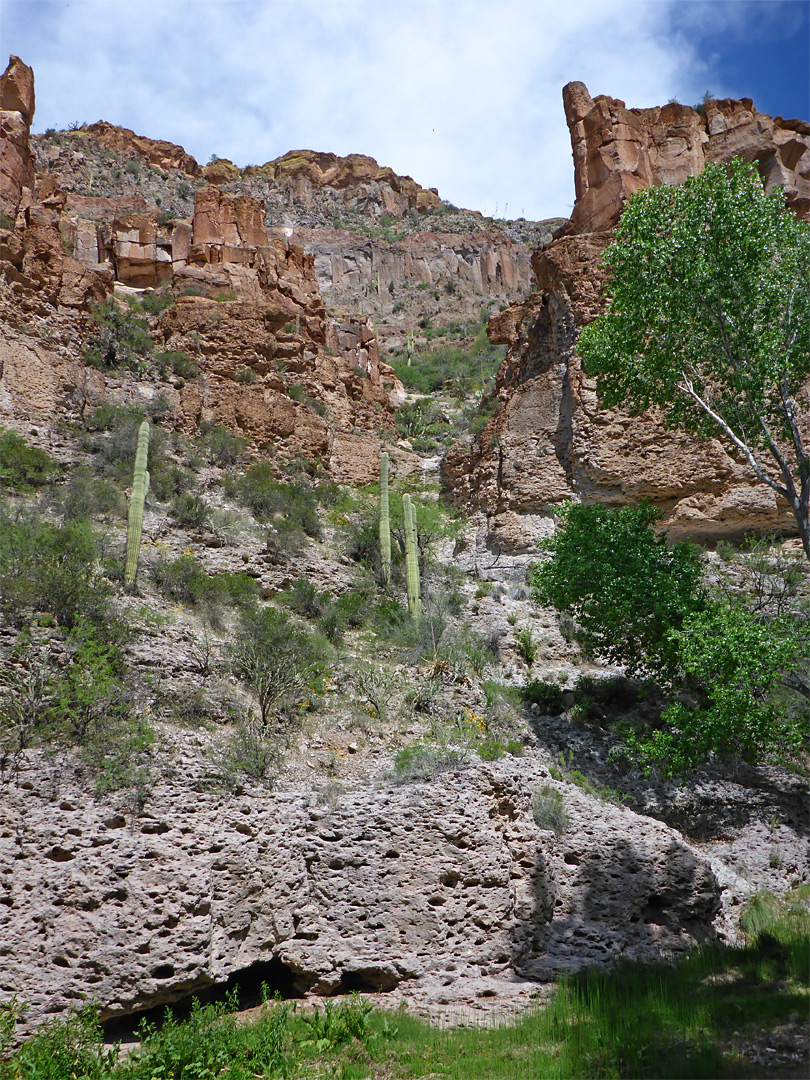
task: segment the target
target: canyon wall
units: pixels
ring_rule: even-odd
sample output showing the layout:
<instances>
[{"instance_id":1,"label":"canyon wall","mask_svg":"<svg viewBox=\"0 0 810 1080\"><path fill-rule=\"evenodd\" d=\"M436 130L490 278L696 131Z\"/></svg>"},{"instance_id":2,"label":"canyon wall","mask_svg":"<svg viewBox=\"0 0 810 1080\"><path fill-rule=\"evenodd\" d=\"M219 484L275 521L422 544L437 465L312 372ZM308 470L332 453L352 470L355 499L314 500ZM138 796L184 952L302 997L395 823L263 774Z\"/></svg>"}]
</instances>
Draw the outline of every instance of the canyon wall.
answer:
<instances>
[{"instance_id":1,"label":"canyon wall","mask_svg":"<svg viewBox=\"0 0 810 1080\"><path fill-rule=\"evenodd\" d=\"M534 517L550 515L554 504L566 499L621 505L647 499L661 507L670 536L712 540L752 531L791 530L796 526L790 508L751 476L749 469L716 440L700 441L687 434L667 429L662 416L650 412L637 416L601 406L595 382L586 375L576 351L577 332L604 310L606 277L600 260L624 205L634 191L655 184L679 182L702 171L706 163L739 156L757 163L767 188L784 185L789 204L802 217L810 216L810 124L758 114L749 100L708 102L700 111L674 103L657 109L626 109L623 102L602 96L592 99L583 83L570 83L562 91L573 149L577 198L570 222L552 244L536 251L532 259L537 291L490 320L490 340L509 346L498 380L498 411L479 440L452 448L443 466L446 483L455 500L487 510L497 544L521 547L533 544Z\"/></svg>"},{"instance_id":2,"label":"canyon wall","mask_svg":"<svg viewBox=\"0 0 810 1080\"><path fill-rule=\"evenodd\" d=\"M202 422L221 422L253 440L258 448L321 463L341 481L368 482L375 475L382 436L392 429L392 408L402 390L391 369L381 363L375 332L367 316L349 312L328 318L316 277L314 256L282 234L267 235L264 202L247 194L229 194L202 178L193 193L193 211L188 218L167 217L148 193L122 197L63 191L60 175L34 167L28 139L34 104L33 72L14 57L0 80L3 140L0 144L0 193L9 219L0 231L0 309L5 331L0 351L0 417L16 423L50 423L58 413L100 404L110 394L137 405L160 395L169 405L168 423L191 435ZM116 296L121 305L140 290L163 286L176 301L168 310L149 319L149 331L157 349L185 353L202 371L199 379L168 378L143 380L137 373L88 369L82 361L87 342L99 328L92 315L95 304ZM122 129L96 123L93 137L109 150L136 152L159 168L194 177L204 173L179 146L140 138Z\"/></svg>"}]
</instances>

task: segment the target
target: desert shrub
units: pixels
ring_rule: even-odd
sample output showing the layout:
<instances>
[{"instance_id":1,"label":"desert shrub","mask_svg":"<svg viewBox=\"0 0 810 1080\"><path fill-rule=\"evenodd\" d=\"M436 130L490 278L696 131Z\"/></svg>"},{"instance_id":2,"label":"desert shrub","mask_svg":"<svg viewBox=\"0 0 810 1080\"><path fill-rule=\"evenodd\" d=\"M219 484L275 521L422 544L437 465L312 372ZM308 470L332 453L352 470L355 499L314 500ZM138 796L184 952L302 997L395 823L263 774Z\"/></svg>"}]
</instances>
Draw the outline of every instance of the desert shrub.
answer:
<instances>
[{"instance_id":1,"label":"desert shrub","mask_svg":"<svg viewBox=\"0 0 810 1080\"><path fill-rule=\"evenodd\" d=\"M201 374L200 368L196 362L184 352L176 351L164 351L155 355L155 365L159 374L164 378L168 372L186 380L193 380L199 378Z\"/></svg>"},{"instance_id":2,"label":"desert shrub","mask_svg":"<svg viewBox=\"0 0 810 1080\"><path fill-rule=\"evenodd\" d=\"M414 498L417 517L417 535L420 572L424 573L434 562L440 545L444 542L458 539L464 531L465 523L443 504L433 500ZM382 583L379 540L378 500L376 490L365 505L354 511L342 527L345 552L349 558L364 565L374 576L378 583ZM391 487L389 494L389 509L391 522L393 566L397 571L404 561L404 536L402 502L403 491Z\"/></svg>"},{"instance_id":3,"label":"desert shrub","mask_svg":"<svg viewBox=\"0 0 810 1080\"><path fill-rule=\"evenodd\" d=\"M417 451L429 452L441 444L452 440L453 432L448 419L438 405L428 397L411 402L405 402L397 409L395 420L400 437L409 439Z\"/></svg>"},{"instance_id":4,"label":"desert shrub","mask_svg":"<svg viewBox=\"0 0 810 1080\"><path fill-rule=\"evenodd\" d=\"M121 625L113 615L110 604L111 590L99 571L97 561L99 553L98 538L85 519L73 520L57 526L31 512L10 508L0 501L0 609L6 618L17 625L25 623L33 611L49 612L60 626L70 629L82 618L118 637L122 632Z\"/></svg>"},{"instance_id":5,"label":"desert shrub","mask_svg":"<svg viewBox=\"0 0 810 1080\"><path fill-rule=\"evenodd\" d=\"M323 690L323 678L330 656L330 650L323 638L294 623L287 614L269 606L244 616L237 642L232 647L233 668L238 677L253 694L259 711L260 728L262 732L287 728L294 723L301 709Z\"/></svg>"},{"instance_id":6,"label":"desert shrub","mask_svg":"<svg viewBox=\"0 0 810 1080\"><path fill-rule=\"evenodd\" d=\"M92 314L100 329L89 338L83 358L88 365L104 370L126 367L138 373L144 373L149 367L153 344L149 336L147 323L133 312L122 310L114 299L95 305Z\"/></svg>"},{"instance_id":7,"label":"desert shrub","mask_svg":"<svg viewBox=\"0 0 810 1080\"><path fill-rule=\"evenodd\" d=\"M531 668L537 653L537 643L530 626L525 626L515 632L515 642L517 651L522 660L526 663L527 667Z\"/></svg>"},{"instance_id":8,"label":"desert shrub","mask_svg":"<svg viewBox=\"0 0 810 1080\"><path fill-rule=\"evenodd\" d=\"M27 491L50 483L59 470L59 466L45 451L29 446L21 436L14 432L0 427L0 485L22 491Z\"/></svg>"},{"instance_id":9,"label":"desert shrub","mask_svg":"<svg viewBox=\"0 0 810 1080\"><path fill-rule=\"evenodd\" d=\"M321 526L317 492L309 482L302 477L289 482L277 480L271 466L267 461L260 461L251 466L245 473L236 478L225 478L226 490L251 510L257 520L273 524L279 534L285 536L303 533L310 537L321 538Z\"/></svg>"},{"instance_id":10,"label":"desert shrub","mask_svg":"<svg viewBox=\"0 0 810 1080\"><path fill-rule=\"evenodd\" d=\"M214 424L206 430L201 429L202 433L201 445L210 463L222 467L237 464L243 454L247 440L235 435L225 426L221 424Z\"/></svg>"},{"instance_id":11,"label":"desert shrub","mask_svg":"<svg viewBox=\"0 0 810 1080\"><path fill-rule=\"evenodd\" d=\"M542 715L557 716L563 712L563 692L558 685L534 679L529 681L522 687L520 692L522 700L527 707L536 705Z\"/></svg>"},{"instance_id":12,"label":"desert shrub","mask_svg":"<svg viewBox=\"0 0 810 1080\"><path fill-rule=\"evenodd\" d=\"M506 351L504 347L492 345L487 338L485 328L479 325L473 342L467 347L444 346L428 351L419 351L409 366L405 360L395 360L393 365L397 375L408 388L427 395L450 386L456 395L465 395L476 385L480 386L495 375Z\"/></svg>"},{"instance_id":13,"label":"desert shrub","mask_svg":"<svg viewBox=\"0 0 810 1080\"><path fill-rule=\"evenodd\" d=\"M398 784L430 780L443 773L460 771L468 765L470 760L470 751L468 747L446 740L435 742L419 742L402 748L395 756L395 770L391 778L394 783Z\"/></svg>"},{"instance_id":14,"label":"desert shrub","mask_svg":"<svg viewBox=\"0 0 810 1080\"><path fill-rule=\"evenodd\" d=\"M551 785L543 785L534 792L532 798L532 813L535 821L539 828L552 831L558 837L564 833L569 823L569 817L565 807L565 802L562 792Z\"/></svg>"},{"instance_id":15,"label":"desert shrub","mask_svg":"<svg viewBox=\"0 0 810 1080\"><path fill-rule=\"evenodd\" d=\"M146 718L133 710L131 692L126 682L124 658L119 646L107 634L85 621L79 621L65 637L60 651L38 645L24 632L11 657L0 665L0 772L15 767L19 754L29 746L62 747L79 746L82 759L94 777L97 794L126 786L145 787L146 765L145 756L155 736Z\"/></svg>"},{"instance_id":16,"label":"desert shrub","mask_svg":"<svg viewBox=\"0 0 810 1080\"><path fill-rule=\"evenodd\" d=\"M388 717L388 707L396 692L396 681L393 675L384 669L368 665L361 665L356 668L352 677L354 688L359 696L366 699L368 711L375 717L384 722Z\"/></svg>"},{"instance_id":17,"label":"desert shrub","mask_svg":"<svg viewBox=\"0 0 810 1080\"><path fill-rule=\"evenodd\" d=\"M139 430L146 410L102 406L87 417L84 423L85 432L79 437L81 446L94 454L93 463L94 471L103 478L111 479L123 487L131 486ZM167 433L157 422L151 425L148 460L149 486L147 496L162 502L168 501L181 493L189 493L196 485L194 474L172 459L169 453L170 441Z\"/></svg>"},{"instance_id":18,"label":"desert shrub","mask_svg":"<svg viewBox=\"0 0 810 1080\"><path fill-rule=\"evenodd\" d=\"M97 517L122 518L126 513L126 501L121 491L108 481L94 477L90 468L83 464L71 467L68 483L55 490L53 496L53 504L66 522L84 518L88 520Z\"/></svg>"},{"instance_id":19,"label":"desert shrub","mask_svg":"<svg viewBox=\"0 0 810 1080\"><path fill-rule=\"evenodd\" d=\"M174 297L169 291L157 291L147 290L139 297L128 298L128 303L130 310L136 313L143 313L149 315L159 315L174 304ZM173 216L167 211L162 211L159 217L158 223L163 224ZM165 221L160 221L161 216Z\"/></svg>"},{"instance_id":20,"label":"desert shrub","mask_svg":"<svg viewBox=\"0 0 810 1080\"><path fill-rule=\"evenodd\" d=\"M217 761L221 777L229 788L236 785L238 776L244 775L255 781L266 781L278 768L282 762L284 751L284 744L278 733L271 733L264 727L248 718L241 718L237 723L234 731L224 747L217 753Z\"/></svg>"},{"instance_id":21,"label":"desert shrub","mask_svg":"<svg viewBox=\"0 0 810 1080\"><path fill-rule=\"evenodd\" d=\"M201 608L214 623L219 623L221 605L232 604L244 607L249 607L257 593L257 584L247 573L219 573L210 575L200 561L192 554L184 554L173 560L158 560L151 568L151 576L161 593L168 598L190 606Z\"/></svg>"},{"instance_id":22,"label":"desert shrub","mask_svg":"<svg viewBox=\"0 0 810 1080\"><path fill-rule=\"evenodd\" d=\"M318 618L323 612L325 606L330 602L331 598L328 593L321 594L311 580L306 575L298 577L286 592L282 594L280 598L285 605L298 614L309 619Z\"/></svg>"},{"instance_id":23,"label":"desert shrub","mask_svg":"<svg viewBox=\"0 0 810 1080\"><path fill-rule=\"evenodd\" d=\"M200 495L187 492L182 492L174 496L172 503L172 513L178 524L186 528L199 529L206 527L210 523L211 515L211 507L207 500Z\"/></svg>"},{"instance_id":24,"label":"desert shrub","mask_svg":"<svg viewBox=\"0 0 810 1080\"><path fill-rule=\"evenodd\" d=\"M340 595L335 602L335 608L348 627L354 628L362 626L368 621L376 592L371 581L361 581Z\"/></svg>"}]
</instances>

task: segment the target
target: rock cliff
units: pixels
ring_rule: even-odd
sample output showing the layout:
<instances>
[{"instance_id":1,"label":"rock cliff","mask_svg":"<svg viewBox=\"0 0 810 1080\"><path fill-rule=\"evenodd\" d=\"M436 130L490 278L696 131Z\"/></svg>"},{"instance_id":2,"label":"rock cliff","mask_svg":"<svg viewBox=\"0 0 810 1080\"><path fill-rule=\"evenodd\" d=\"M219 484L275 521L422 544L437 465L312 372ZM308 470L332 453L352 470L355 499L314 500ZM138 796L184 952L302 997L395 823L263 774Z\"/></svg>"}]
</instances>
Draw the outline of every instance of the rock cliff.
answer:
<instances>
[{"instance_id":1,"label":"rock cliff","mask_svg":"<svg viewBox=\"0 0 810 1080\"><path fill-rule=\"evenodd\" d=\"M676 183L701 172L706 163L741 156L758 163L767 187L785 185L789 202L802 217L810 214L810 126L800 121L774 120L757 112L750 101L711 101L700 111L673 103L658 109L626 109L623 102L602 96L592 99L583 83L570 83L562 91L574 157L577 201L563 235L531 257L537 292L490 320L490 339L509 348L498 378L498 411L479 440L453 448L443 466L447 484L455 499L487 509L501 545L531 546L533 531L528 515L547 515L555 503L570 498L620 505L647 499L662 508L670 535L706 540L738 536L748 531L791 530L795 526L789 508L764 486L754 483L746 468L715 439L700 443L687 434L667 430L662 418L650 412L637 417L601 405L594 380L587 378L576 351L577 333L604 309L605 276L600 260L624 205L634 191L654 184Z\"/></svg>"},{"instance_id":2,"label":"rock cliff","mask_svg":"<svg viewBox=\"0 0 810 1080\"><path fill-rule=\"evenodd\" d=\"M562 840L535 825L530 806L531 787L549 770L532 754L520 766L496 764L453 776L452 782L389 787L355 786L332 805L319 804L305 788L246 791L239 797L212 795L193 760L177 761L176 780L150 793L148 812L137 814L120 799L88 802L81 789L63 785L54 804L46 772L32 766L0 802L0 936L3 973L1 990L11 988L31 1003L31 1021L61 1011L90 992L101 1004L104 1019L171 1002L236 976L249 983L253 966L294 992L394 991L430 998L464 985L467 998L479 994L513 1001L521 979L543 980L621 955L649 959L716 937L712 922L720 906L720 886L707 858L665 825L573 792L566 799L572 823Z\"/></svg>"},{"instance_id":3,"label":"rock cliff","mask_svg":"<svg viewBox=\"0 0 810 1080\"><path fill-rule=\"evenodd\" d=\"M0 373L0 412L9 420L50 420L57 408L99 403L110 393L120 393L120 373L91 372L82 365L83 347L93 330L92 306L112 296L138 296L132 291L164 287L177 296L176 305L149 326L155 345L190 356L202 371L199 381L170 380L162 387L144 386L137 377L124 377L123 393L134 401L159 394L169 403L175 427L190 432L202 421L222 422L255 440L257 446L323 463L340 480L362 482L372 479L382 431L390 427L393 402L401 389L390 368L381 363L375 334L367 317L348 313L329 319L321 297L312 256L282 235L267 236L264 203L248 194L230 194L202 180L194 192L193 214L186 219L164 215L149 198L65 193L55 173L34 172L28 137L34 106L33 72L13 57L1 83L3 110L2 168L4 205L16 215L15 227L0 230L0 270L4 279L2 308L7 324ZM203 171L179 148L100 123L92 126L92 138L110 151L137 154L156 166L196 177Z\"/></svg>"}]
</instances>

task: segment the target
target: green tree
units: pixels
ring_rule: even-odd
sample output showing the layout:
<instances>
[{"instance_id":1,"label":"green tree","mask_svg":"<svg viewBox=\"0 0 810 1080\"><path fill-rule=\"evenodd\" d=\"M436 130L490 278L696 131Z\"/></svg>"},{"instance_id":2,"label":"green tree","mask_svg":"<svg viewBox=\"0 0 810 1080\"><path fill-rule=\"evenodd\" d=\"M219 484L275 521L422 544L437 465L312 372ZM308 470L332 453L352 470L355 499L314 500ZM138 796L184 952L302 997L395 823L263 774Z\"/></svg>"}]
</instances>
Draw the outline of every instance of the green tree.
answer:
<instances>
[{"instance_id":1,"label":"green tree","mask_svg":"<svg viewBox=\"0 0 810 1080\"><path fill-rule=\"evenodd\" d=\"M735 160L728 166L712 165L680 186L653 188L636 193L628 204L604 260L611 272L608 309L580 334L578 348L589 373L597 376L605 405L629 405L636 413L655 405L665 412L668 423L702 436L720 436L746 461L754 475L790 504L808 560L810 556L810 467L805 444L809 413L806 388L810 370L810 224L798 220L786 207L781 190L766 196L754 166Z\"/></svg>"},{"instance_id":2,"label":"green tree","mask_svg":"<svg viewBox=\"0 0 810 1080\"><path fill-rule=\"evenodd\" d=\"M686 543L671 547L651 529L659 513L649 506L616 509L572 504L561 508L562 526L548 544L552 558L531 572L535 599L573 618L575 636L592 655L624 667L630 676L653 676L667 703L659 726L624 731L627 745L642 761L659 766L666 773L680 773L694 767L711 754L736 755L752 763L770 756L789 756L806 745L810 685L806 677L806 621L799 613L773 616L758 608L758 596L713 596L702 583L698 550Z\"/></svg>"},{"instance_id":3,"label":"green tree","mask_svg":"<svg viewBox=\"0 0 810 1080\"><path fill-rule=\"evenodd\" d=\"M652 674L669 679L678 668L678 652L668 634L682 625L686 616L705 607L706 598L700 585L702 571L696 547L683 542L670 549L664 537L656 536L651 527L660 515L652 506L613 508L570 503L558 509L562 526L548 543L551 560L533 568L531 579L536 600L572 617L576 626L576 636L586 650L608 662L624 666L630 675Z\"/></svg>"}]
</instances>

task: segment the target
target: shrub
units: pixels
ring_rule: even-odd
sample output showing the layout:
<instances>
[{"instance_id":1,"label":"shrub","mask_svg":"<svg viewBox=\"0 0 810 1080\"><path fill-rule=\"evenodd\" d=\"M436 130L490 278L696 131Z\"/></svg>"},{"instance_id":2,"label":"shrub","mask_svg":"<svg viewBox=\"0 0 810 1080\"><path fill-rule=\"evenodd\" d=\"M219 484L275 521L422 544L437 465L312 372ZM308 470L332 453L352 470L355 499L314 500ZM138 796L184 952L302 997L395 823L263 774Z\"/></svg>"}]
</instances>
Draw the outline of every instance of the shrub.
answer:
<instances>
[{"instance_id":1,"label":"shrub","mask_svg":"<svg viewBox=\"0 0 810 1080\"><path fill-rule=\"evenodd\" d=\"M74 465L70 470L68 484L54 492L53 502L66 522L85 518L90 519L97 516L120 518L126 515L126 500L120 491L107 480L94 478L88 465Z\"/></svg>"},{"instance_id":2,"label":"shrub","mask_svg":"<svg viewBox=\"0 0 810 1080\"><path fill-rule=\"evenodd\" d=\"M234 380L241 384L253 384L258 380L255 371L249 367L242 367L235 373Z\"/></svg>"},{"instance_id":3,"label":"shrub","mask_svg":"<svg viewBox=\"0 0 810 1080\"><path fill-rule=\"evenodd\" d=\"M249 508L258 521L273 523L279 535L289 537L302 533L314 538L321 538L321 521L318 509L318 495L309 482L302 478L287 482L277 480L269 463L265 461L260 461L251 466L242 476L234 480L227 478L225 484L227 491Z\"/></svg>"},{"instance_id":4,"label":"shrub","mask_svg":"<svg viewBox=\"0 0 810 1080\"><path fill-rule=\"evenodd\" d=\"M210 524L211 512L210 504L201 495L185 492L181 492L174 497L172 505L172 513L179 525L187 528L200 529Z\"/></svg>"},{"instance_id":5,"label":"shrub","mask_svg":"<svg viewBox=\"0 0 810 1080\"><path fill-rule=\"evenodd\" d=\"M0 427L0 484L22 491L27 491L50 483L59 469L58 465L46 452L35 447L30 447L21 436L12 431Z\"/></svg>"},{"instance_id":6,"label":"shrub","mask_svg":"<svg viewBox=\"0 0 810 1080\"><path fill-rule=\"evenodd\" d=\"M569 823L569 817L565 807L565 802L562 792L550 785L544 785L535 791L532 797L532 813L535 821L539 828L552 831L558 837L564 833Z\"/></svg>"},{"instance_id":7,"label":"shrub","mask_svg":"<svg viewBox=\"0 0 810 1080\"><path fill-rule=\"evenodd\" d=\"M128 298L128 305L133 312L151 315L158 315L174 304L174 297L169 291L157 291L147 290L138 298ZM164 210L159 216L158 224L162 224L171 218L171 214ZM159 221L162 216L164 221Z\"/></svg>"},{"instance_id":8,"label":"shrub","mask_svg":"<svg viewBox=\"0 0 810 1080\"><path fill-rule=\"evenodd\" d=\"M520 692L524 703L528 708L535 704L542 715L553 716L559 716L563 711L564 707L562 690L558 685L535 679L526 683Z\"/></svg>"},{"instance_id":9,"label":"shrub","mask_svg":"<svg viewBox=\"0 0 810 1080\"><path fill-rule=\"evenodd\" d=\"M169 372L185 380L193 380L200 377L201 371L196 362L184 352L172 351L166 351L156 354L155 361L158 371L163 378Z\"/></svg>"},{"instance_id":10,"label":"shrub","mask_svg":"<svg viewBox=\"0 0 810 1080\"><path fill-rule=\"evenodd\" d=\"M131 311L123 311L113 298L95 306L92 313L94 319L101 329L88 340L84 358L86 363L101 370L127 367L138 373L144 373L148 368L153 347L146 322Z\"/></svg>"},{"instance_id":11,"label":"shrub","mask_svg":"<svg viewBox=\"0 0 810 1080\"><path fill-rule=\"evenodd\" d=\"M221 424L216 424L203 431L201 443L210 463L220 466L234 465L239 461L243 453L247 440L234 434L225 426Z\"/></svg>"},{"instance_id":12,"label":"shrub","mask_svg":"<svg viewBox=\"0 0 810 1080\"><path fill-rule=\"evenodd\" d=\"M295 720L300 709L322 689L327 657L326 643L315 635L294 624L288 615L270 606L243 617L239 638L232 650L234 669L237 675L253 694L259 709L261 732L289 727Z\"/></svg>"},{"instance_id":13,"label":"shrub","mask_svg":"<svg viewBox=\"0 0 810 1080\"><path fill-rule=\"evenodd\" d=\"M393 782L397 784L429 780L445 772L456 772L465 768L470 762L470 752L467 747L446 741L435 743L416 743L399 750L395 756L395 771L392 777Z\"/></svg>"},{"instance_id":14,"label":"shrub","mask_svg":"<svg viewBox=\"0 0 810 1080\"><path fill-rule=\"evenodd\" d=\"M525 626L515 633L515 642L518 653L529 668L532 666L537 653L537 643L530 626Z\"/></svg>"},{"instance_id":15,"label":"shrub","mask_svg":"<svg viewBox=\"0 0 810 1080\"><path fill-rule=\"evenodd\" d=\"M123 630L110 609L111 589L98 570L98 540L88 523L81 519L54 526L30 512L10 509L0 501L0 609L11 622L21 626L33 611L49 612L61 627L71 630L81 618L105 630L113 637L120 637Z\"/></svg>"}]
</instances>

